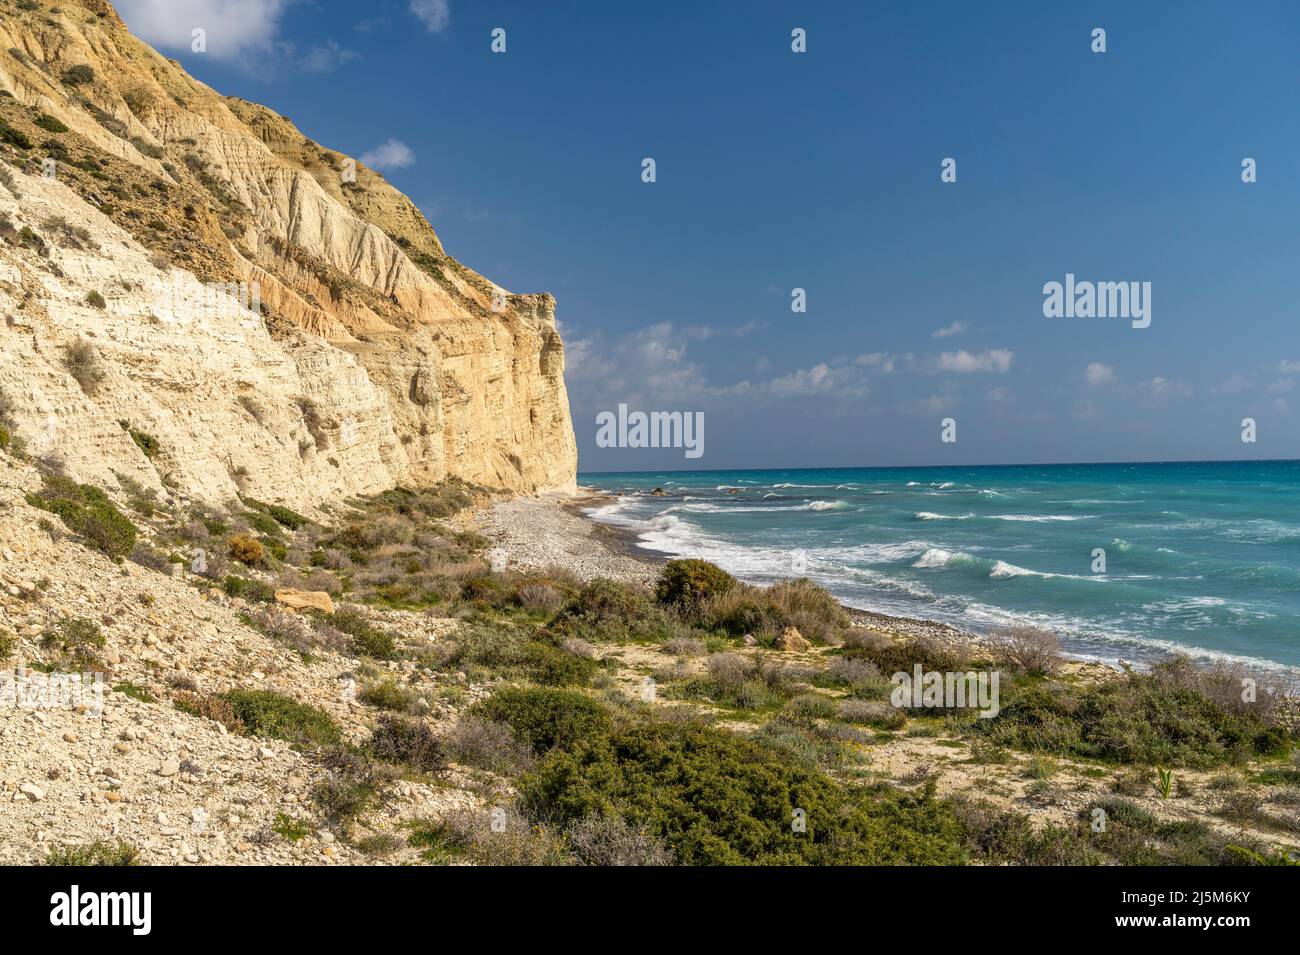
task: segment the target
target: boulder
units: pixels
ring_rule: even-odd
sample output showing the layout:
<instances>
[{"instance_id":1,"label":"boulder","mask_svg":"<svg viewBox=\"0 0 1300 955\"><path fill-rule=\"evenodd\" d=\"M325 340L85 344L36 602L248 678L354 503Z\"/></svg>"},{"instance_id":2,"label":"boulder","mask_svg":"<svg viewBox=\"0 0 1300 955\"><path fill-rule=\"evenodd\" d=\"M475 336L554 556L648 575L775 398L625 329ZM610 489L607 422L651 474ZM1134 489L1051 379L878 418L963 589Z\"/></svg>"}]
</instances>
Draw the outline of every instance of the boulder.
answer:
<instances>
[{"instance_id":1,"label":"boulder","mask_svg":"<svg viewBox=\"0 0 1300 955\"><path fill-rule=\"evenodd\" d=\"M310 608L319 610L324 613L332 615L335 611L335 607L329 594L323 591L304 591L292 588L276 589L274 596L277 602L295 610L300 610Z\"/></svg>"},{"instance_id":2,"label":"boulder","mask_svg":"<svg viewBox=\"0 0 1300 955\"><path fill-rule=\"evenodd\" d=\"M811 649L811 644L800 632L796 627L791 626L786 628L780 636L775 639L775 649L786 651L803 651Z\"/></svg>"}]
</instances>

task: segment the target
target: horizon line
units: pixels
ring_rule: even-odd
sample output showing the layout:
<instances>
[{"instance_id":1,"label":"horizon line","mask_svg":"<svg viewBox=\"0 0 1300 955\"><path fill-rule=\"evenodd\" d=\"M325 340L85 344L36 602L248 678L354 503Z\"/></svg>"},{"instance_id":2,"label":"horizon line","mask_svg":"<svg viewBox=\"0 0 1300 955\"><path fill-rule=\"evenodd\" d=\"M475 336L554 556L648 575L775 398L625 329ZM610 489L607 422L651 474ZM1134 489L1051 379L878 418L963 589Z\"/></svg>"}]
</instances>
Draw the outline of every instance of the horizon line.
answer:
<instances>
[{"instance_id":1,"label":"horizon line","mask_svg":"<svg viewBox=\"0 0 1300 955\"><path fill-rule=\"evenodd\" d=\"M647 474L690 472L702 473L727 471L742 472L777 471L885 470L915 470L949 468L1044 467L1083 466L1210 464L1259 464L1300 463L1300 458L1264 459L1187 459L1136 461L1132 460L1100 461L1069 461L992 464L867 465L777 467L730 467L593 471L578 470L578 475Z\"/></svg>"}]
</instances>

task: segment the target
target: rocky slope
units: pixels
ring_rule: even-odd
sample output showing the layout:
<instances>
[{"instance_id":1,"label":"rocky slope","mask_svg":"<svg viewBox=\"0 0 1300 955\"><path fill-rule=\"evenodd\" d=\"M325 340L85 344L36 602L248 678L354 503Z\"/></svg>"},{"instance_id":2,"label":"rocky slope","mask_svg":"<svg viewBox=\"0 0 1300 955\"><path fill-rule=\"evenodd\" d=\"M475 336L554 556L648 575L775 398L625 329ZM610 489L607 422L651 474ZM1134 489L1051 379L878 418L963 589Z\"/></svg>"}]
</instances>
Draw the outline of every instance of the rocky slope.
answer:
<instances>
[{"instance_id":1,"label":"rocky slope","mask_svg":"<svg viewBox=\"0 0 1300 955\"><path fill-rule=\"evenodd\" d=\"M236 492L309 510L345 496L454 478L513 491L573 490L576 456L551 295L512 295L450 258L417 208L373 171L304 137L287 119L263 107L218 94L132 36L104 0L70 0L55 6L0 0L0 308L0 408L31 456L55 456L69 475L113 489L118 475L208 500L230 500Z\"/></svg>"}]
</instances>

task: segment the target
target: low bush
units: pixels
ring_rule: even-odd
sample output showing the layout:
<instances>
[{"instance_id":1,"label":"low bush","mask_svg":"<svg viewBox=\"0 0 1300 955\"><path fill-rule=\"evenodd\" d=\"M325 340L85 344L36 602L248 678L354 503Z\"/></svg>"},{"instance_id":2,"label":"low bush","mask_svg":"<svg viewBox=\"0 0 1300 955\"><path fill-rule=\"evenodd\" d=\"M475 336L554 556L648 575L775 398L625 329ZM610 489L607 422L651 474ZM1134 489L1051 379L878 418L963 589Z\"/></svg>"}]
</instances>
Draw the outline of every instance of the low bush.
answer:
<instances>
[{"instance_id":1,"label":"low bush","mask_svg":"<svg viewBox=\"0 0 1300 955\"><path fill-rule=\"evenodd\" d=\"M341 732L330 716L317 708L296 701L274 691L235 689L222 694L220 698L229 704L233 717L253 734L282 740L297 747L308 748L338 744L342 738Z\"/></svg>"},{"instance_id":2,"label":"low bush","mask_svg":"<svg viewBox=\"0 0 1300 955\"><path fill-rule=\"evenodd\" d=\"M329 622L331 626L349 636L351 649L355 655L366 656L380 660L391 660L397 658L397 650L394 638L386 631L375 626L363 612L353 607L344 606L338 609Z\"/></svg>"},{"instance_id":3,"label":"low bush","mask_svg":"<svg viewBox=\"0 0 1300 955\"><path fill-rule=\"evenodd\" d=\"M655 598L659 603L671 607L685 618L690 619L696 615L704 602L714 596L725 593L737 585L735 578L712 563L697 559L676 559L668 562L659 575L655 587Z\"/></svg>"},{"instance_id":4,"label":"low bush","mask_svg":"<svg viewBox=\"0 0 1300 955\"><path fill-rule=\"evenodd\" d=\"M398 712L417 714L428 706L422 706L423 698L411 688L398 686L394 680L387 679L364 687L357 697L360 702L378 708Z\"/></svg>"},{"instance_id":5,"label":"low bush","mask_svg":"<svg viewBox=\"0 0 1300 955\"><path fill-rule=\"evenodd\" d=\"M58 515L69 529L85 538L89 543L107 555L116 559L130 554L135 546L138 529L116 506L103 491L90 485L80 485L66 478L47 474L42 492L27 496L28 503Z\"/></svg>"},{"instance_id":6,"label":"low bush","mask_svg":"<svg viewBox=\"0 0 1300 955\"><path fill-rule=\"evenodd\" d=\"M699 725L641 722L603 734L587 732L566 748L556 747L518 784L524 805L533 817L569 826L595 814L614 813L672 850L683 864L946 864L964 861L960 827L948 806L935 798L932 784L911 795L885 789L855 790L837 783L823 773L790 763L772 749L728 733ZM800 833L792 823L797 809L803 811L807 829Z\"/></svg>"},{"instance_id":7,"label":"low bush","mask_svg":"<svg viewBox=\"0 0 1300 955\"><path fill-rule=\"evenodd\" d=\"M63 363L65 368L87 394L94 394L106 375L95 347L84 339L79 339L64 348Z\"/></svg>"},{"instance_id":8,"label":"low bush","mask_svg":"<svg viewBox=\"0 0 1300 955\"><path fill-rule=\"evenodd\" d=\"M1026 625L1011 625L994 631L990 636L991 648L996 658L1009 663L1020 672L1032 675L1052 675L1059 671L1065 660L1059 639L1053 632Z\"/></svg>"},{"instance_id":9,"label":"low bush","mask_svg":"<svg viewBox=\"0 0 1300 955\"><path fill-rule=\"evenodd\" d=\"M76 86L94 83L95 75L93 68L87 64L77 64L65 70L61 76L62 82L67 85Z\"/></svg>"},{"instance_id":10,"label":"low bush","mask_svg":"<svg viewBox=\"0 0 1300 955\"><path fill-rule=\"evenodd\" d=\"M1131 673L1082 690L1042 682L1002 683L1000 713L994 718L976 721L975 729L1000 745L1061 755L1074 755L1130 764L1199 768L1242 763L1250 759L1283 755L1290 750L1293 738L1283 727L1274 724L1266 706L1254 711L1237 696L1221 701L1209 696L1183 660L1157 664L1148 673Z\"/></svg>"},{"instance_id":11,"label":"low bush","mask_svg":"<svg viewBox=\"0 0 1300 955\"><path fill-rule=\"evenodd\" d=\"M528 746L520 743L509 724L466 714L446 735L443 741L451 758L460 763L500 773L513 773L532 768L532 753Z\"/></svg>"},{"instance_id":12,"label":"low bush","mask_svg":"<svg viewBox=\"0 0 1300 955\"><path fill-rule=\"evenodd\" d=\"M419 772L426 773L440 772L447 767L447 758L443 747L426 722L419 719L394 714L382 716L369 741L368 748L375 758L390 763L406 765Z\"/></svg>"},{"instance_id":13,"label":"low bush","mask_svg":"<svg viewBox=\"0 0 1300 955\"><path fill-rule=\"evenodd\" d=\"M60 621L42 636L41 645L45 649L55 651L74 667L79 669L92 667L98 663L98 651L104 648L106 639L99 624L92 619L80 617L69 617Z\"/></svg>"},{"instance_id":14,"label":"low bush","mask_svg":"<svg viewBox=\"0 0 1300 955\"><path fill-rule=\"evenodd\" d=\"M525 645L525 662L535 682L548 686L586 686L599 669L599 664L593 657L576 655L552 644L541 641L532 641Z\"/></svg>"},{"instance_id":15,"label":"low bush","mask_svg":"<svg viewBox=\"0 0 1300 955\"><path fill-rule=\"evenodd\" d=\"M270 602L274 600L274 588L260 580L241 577L237 575L229 575L224 578L222 586L225 593L230 596L244 599L253 602Z\"/></svg>"},{"instance_id":16,"label":"low bush","mask_svg":"<svg viewBox=\"0 0 1300 955\"><path fill-rule=\"evenodd\" d=\"M655 604L650 594L644 587L597 577L585 585L556 615L550 626L552 632L560 635L581 637L593 642L620 642L658 639L670 631L672 624L666 612Z\"/></svg>"},{"instance_id":17,"label":"low bush","mask_svg":"<svg viewBox=\"0 0 1300 955\"><path fill-rule=\"evenodd\" d=\"M140 865L138 849L124 842L95 841L90 843L60 847L52 850L46 856L43 864L47 866L69 867L109 866L113 867L134 866Z\"/></svg>"},{"instance_id":18,"label":"low bush","mask_svg":"<svg viewBox=\"0 0 1300 955\"><path fill-rule=\"evenodd\" d=\"M591 866L665 866L674 864L673 852L653 835L644 829L633 826L622 817L614 814L593 814L574 823L566 833L568 844L577 864Z\"/></svg>"},{"instance_id":19,"label":"low bush","mask_svg":"<svg viewBox=\"0 0 1300 955\"><path fill-rule=\"evenodd\" d=\"M500 690L473 708L472 715L508 726L516 738L536 753L543 754L556 747L567 747L582 739L607 734L612 726L611 714L593 699L576 691L552 688L511 688Z\"/></svg>"},{"instance_id":20,"label":"low bush","mask_svg":"<svg viewBox=\"0 0 1300 955\"><path fill-rule=\"evenodd\" d=\"M793 626L799 629L802 635L814 643L838 643L849 624L849 618L843 608L826 589L806 579L779 581L766 590L768 600L782 616L786 626Z\"/></svg>"},{"instance_id":21,"label":"low bush","mask_svg":"<svg viewBox=\"0 0 1300 955\"><path fill-rule=\"evenodd\" d=\"M230 558L250 566L260 565L265 560L265 549L260 541L246 534L236 534L229 540L228 553Z\"/></svg>"}]
</instances>

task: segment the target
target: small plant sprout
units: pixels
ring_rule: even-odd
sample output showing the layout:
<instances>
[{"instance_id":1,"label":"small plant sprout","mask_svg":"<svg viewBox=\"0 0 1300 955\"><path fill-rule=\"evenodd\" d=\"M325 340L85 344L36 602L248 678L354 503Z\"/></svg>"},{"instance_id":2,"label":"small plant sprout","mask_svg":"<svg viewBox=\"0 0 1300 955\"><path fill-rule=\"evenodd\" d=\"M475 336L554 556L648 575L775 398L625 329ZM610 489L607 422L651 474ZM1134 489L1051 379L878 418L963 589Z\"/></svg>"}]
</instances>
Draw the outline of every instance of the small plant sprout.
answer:
<instances>
[{"instance_id":1,"label":"small plant sprout","mask_svg":"<svg viewBox=\"0 0 1300 955\"><path fill-rule=\"evenodd\" d=\"M1157 787L1163 799L1169 799L1171 794L1173 785L1173 774L1170 768L1157 767Z\"/></svg>"}]
</instances>

